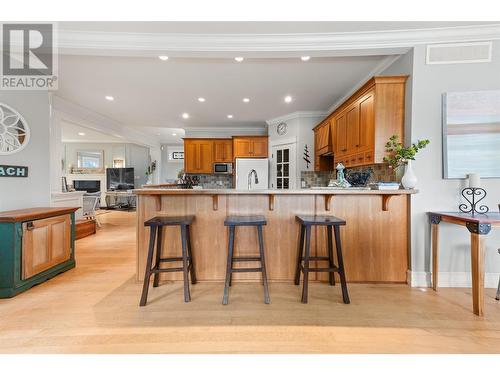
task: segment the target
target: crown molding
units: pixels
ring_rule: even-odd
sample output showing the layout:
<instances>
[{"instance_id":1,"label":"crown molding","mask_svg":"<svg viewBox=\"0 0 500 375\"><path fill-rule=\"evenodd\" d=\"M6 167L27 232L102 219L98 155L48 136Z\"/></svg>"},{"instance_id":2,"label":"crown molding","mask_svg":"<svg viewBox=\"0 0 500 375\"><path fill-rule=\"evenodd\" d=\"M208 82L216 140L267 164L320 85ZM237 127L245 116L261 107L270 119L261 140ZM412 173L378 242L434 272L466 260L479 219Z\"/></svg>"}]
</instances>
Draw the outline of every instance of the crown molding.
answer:
<instances>
[{"instance_id":1,"label":"crown molding","mask_svg":"<svg viewBox=\"0 0 500 375\"><path fill-rule=\"evenodd\" d=\"M255 126L253 127L197 127L185 128L185 138L202 138L206 137L215 138L219 137L222 138L230 138L234 135L249 135L247 136L256 135L267 135L268 133L267 126Z\"/></svg>"},{"instance_id":2,"label":"crown molding","mask_svg":"<svg viewBox=\"0 0 500 375\"><path fill-rule=\"evenodd\" d=\"M397 54L404 53L405 49L421 44L487 40L500 39L500 24L492 25L462 26L442 28L356 32L285 34L181 34L98 32L63 30L59 29L58 38L59 53L64 54L113 56L113 55L130 56L156 56L162 53L169 53L173 56L206 57L222 57L226 52L230 57L235 52L250 53L254 56L261 52L267 57L278 56L283 57L283 53L304 52L317 52L316 56L342 55L341 51L347 51L349 55L362 54L376 54L383 50L385 54Z\"/></svg>"},{"instance_id":3,"label":"crown molding","mask_svg":"<svg viewBox=\"0 0 500 375\"><path fill-rule=\"evenodd\" d=\"M270 126L272 126L280 122L285 122L298 118L322 118L326 117L329 113L328 111L298 111L291 113L271 119L266 121L266 123Z\"/></svg>"}]
</instances>

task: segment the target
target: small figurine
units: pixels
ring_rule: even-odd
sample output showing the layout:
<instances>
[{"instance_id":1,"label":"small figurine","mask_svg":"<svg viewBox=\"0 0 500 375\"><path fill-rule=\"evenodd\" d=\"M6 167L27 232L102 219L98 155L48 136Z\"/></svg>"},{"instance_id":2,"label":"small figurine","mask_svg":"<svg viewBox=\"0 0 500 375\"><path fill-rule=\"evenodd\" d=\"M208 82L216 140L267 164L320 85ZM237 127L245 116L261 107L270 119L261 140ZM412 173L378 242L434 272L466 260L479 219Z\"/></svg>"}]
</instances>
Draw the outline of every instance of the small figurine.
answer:
<instances>
[{"instance_id":1,"label":"small figurine","mask_svg":"<svg viewBox=\"0 0 500 375\"><path fill-rule=\"evenodd\" d=\"M337 179L335 180L330 180L328 187L332 187L347 188L351 186L351 184L345 179L344 172L345 167L342 163L338 163L336 168L337 170Z\"/></svg>"}]
</instances>

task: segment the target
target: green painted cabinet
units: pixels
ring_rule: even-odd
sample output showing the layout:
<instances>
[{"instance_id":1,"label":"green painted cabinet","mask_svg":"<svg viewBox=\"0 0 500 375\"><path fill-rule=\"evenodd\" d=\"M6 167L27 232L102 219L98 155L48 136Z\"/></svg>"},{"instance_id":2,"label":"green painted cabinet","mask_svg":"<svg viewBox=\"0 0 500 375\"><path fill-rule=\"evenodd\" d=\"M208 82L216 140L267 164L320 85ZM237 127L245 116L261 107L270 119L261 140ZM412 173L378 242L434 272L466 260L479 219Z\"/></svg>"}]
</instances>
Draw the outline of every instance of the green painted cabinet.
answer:
<instances>
[{"instance_id":1,"label":"green painted cabinet","mask_svg":"<svg viewBox=\"0 0 500 375\"><path fill-rule=\"evenodd\" d=\"M69 269L75 267L74 247L75 231L75 212L79 207L63 208L56 207L46 208L42 207L29 209L0 212L0 298L12 297Z\"/></svg>"}]
</instances>

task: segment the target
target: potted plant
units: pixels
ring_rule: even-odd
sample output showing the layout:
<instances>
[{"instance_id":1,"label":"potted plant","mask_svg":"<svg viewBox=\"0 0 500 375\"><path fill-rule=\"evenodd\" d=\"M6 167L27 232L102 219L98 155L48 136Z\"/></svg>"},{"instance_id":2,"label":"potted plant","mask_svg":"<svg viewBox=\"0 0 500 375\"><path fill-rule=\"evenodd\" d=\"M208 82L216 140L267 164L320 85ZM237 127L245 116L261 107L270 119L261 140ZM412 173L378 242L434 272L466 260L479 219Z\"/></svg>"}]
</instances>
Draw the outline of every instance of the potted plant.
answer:
<instances>
[{"instance_id":1,"label":"potted plant","mask_svg":"<svg viewBox=\"0 0 500 375\"><path fill-rule=\"evenodd\" d=\"M385 146L386 152L388 155L384 157L384 161L388 163L390 168L392 168L396 173L401 170L404 165L405 168L403 177L401 178L401 182L404 188L409 189L416 188L417 180L412 168L411 161L415 159L416 154L422 149L426 147L430 142L428 139L420 140L405 148L402 143L398 142L398 136L393 134L389 139Z\"/></svg>"},{"instance_id":2,"label":"potted plant","mask_svg":"<svg viewBox=\"0 0 500 375\"><path fill-rule=\"evenodd\" d=\"M153 161L147 168L145 174L147 178L147 180L146 184L150 185L151 184L153 183L152 179L152 175L156 169L156 161Z\"/></svg>"}]
</instances>

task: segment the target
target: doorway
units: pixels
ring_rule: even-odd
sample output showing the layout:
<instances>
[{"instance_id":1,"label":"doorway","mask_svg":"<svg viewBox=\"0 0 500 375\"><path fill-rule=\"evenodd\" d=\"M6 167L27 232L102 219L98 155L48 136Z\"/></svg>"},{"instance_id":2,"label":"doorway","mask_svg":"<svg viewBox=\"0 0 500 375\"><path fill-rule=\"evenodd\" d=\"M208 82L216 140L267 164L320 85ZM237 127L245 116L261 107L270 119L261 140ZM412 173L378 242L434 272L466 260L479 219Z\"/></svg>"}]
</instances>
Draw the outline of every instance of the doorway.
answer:
<instances>
[{"instance_id":1,"label":"doorway","mask_svg":"<svg viewBox=\"0 0 500 375\"><path fill-rule=\"evenodd\" d=\"M296 147L296 143L286 143L288 144L273 145L271 149L272 150L271 157L271 189L296 189L296 155L295 151Z\"/></svg>"}]
</instances>

